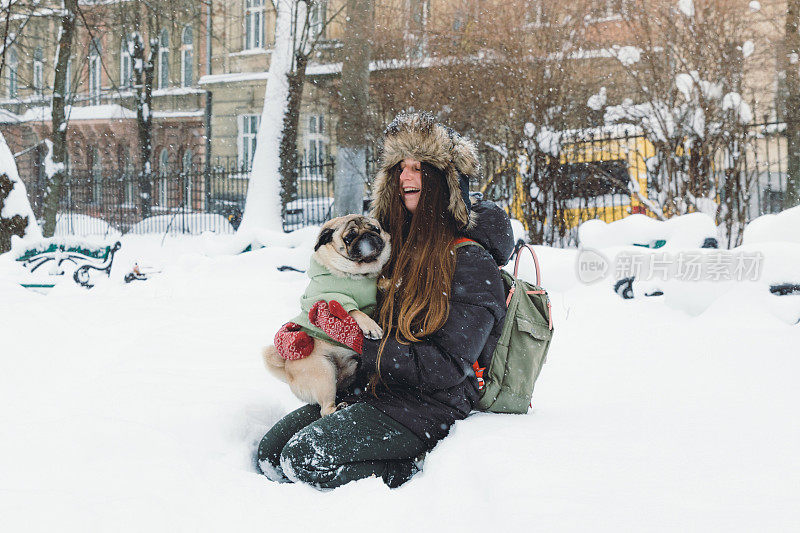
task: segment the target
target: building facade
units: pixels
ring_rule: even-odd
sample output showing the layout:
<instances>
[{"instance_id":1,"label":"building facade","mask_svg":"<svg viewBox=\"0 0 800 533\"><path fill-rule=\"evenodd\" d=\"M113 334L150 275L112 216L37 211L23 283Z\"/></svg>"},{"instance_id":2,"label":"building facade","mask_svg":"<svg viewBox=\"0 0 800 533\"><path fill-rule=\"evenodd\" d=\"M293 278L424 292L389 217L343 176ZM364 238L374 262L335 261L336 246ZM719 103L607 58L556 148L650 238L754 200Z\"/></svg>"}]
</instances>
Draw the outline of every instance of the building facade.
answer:
<instances>
[{"instance_id":1,"label":"building facade","mask_svg":"<svg viewBox=\"0 0 800 533\"><path fill-rule=\"evenodd\" d=\"M267 0L239 0L230 3L212 2L210 21L207 2L155 0L148 2L82 2L83 16L74 41L68 74L71 103L68 128L68 167L92 179L135 174L142 168L133 74L135 65L130 43L133 32L141 33L148 49L155 46L152 100L152 153L149 164L165 178L154 185L154 205L169 209L170 197L198 209L213 191L208 182L185 184L180 176L209 166L229 170L228 181L244 178L252 163L275 30L275 11ZM0 128L16 157L20 172L32 191L40 191L44 184L55 56L61 2L44 0L34 5L27 17L17 16L12 22L16 37L6 53L0 99ZM307 67L298 133L298 151L303 169L300 178L311 182L328 180L327 162L335 155L337 118L336 112L344 25L343 0L313 2L310 17L315 50ZM385 93L395 77L426 66L436 39L451 39L450 35L467 33L474 22L490 12L472 13L479 3L459 0L382 0L375 5L377 46L374 52L373 83ZM599 49L611 42L626 44L620 15L640 0L586 0L587 18L596 28L590 39ZM548 15L550 1L528 0L520 16L529 26L533 40L537 29L555 23ZM770 46L777 28L763 16L754 24L760 34L755 46ZM606 66L614 62L597 55L595 79L614 84L614 76ZM764 0L761 9L779 18L786 1ZM775 74L754 76L757 81L769 79L761 93L776 89ZM136 191L120 191L123 202L133 205ZM235 201L243 200L247 183L236 188ZM764 70L776 72L775 66L765 65Z\"/></svg>"}]
</instances>

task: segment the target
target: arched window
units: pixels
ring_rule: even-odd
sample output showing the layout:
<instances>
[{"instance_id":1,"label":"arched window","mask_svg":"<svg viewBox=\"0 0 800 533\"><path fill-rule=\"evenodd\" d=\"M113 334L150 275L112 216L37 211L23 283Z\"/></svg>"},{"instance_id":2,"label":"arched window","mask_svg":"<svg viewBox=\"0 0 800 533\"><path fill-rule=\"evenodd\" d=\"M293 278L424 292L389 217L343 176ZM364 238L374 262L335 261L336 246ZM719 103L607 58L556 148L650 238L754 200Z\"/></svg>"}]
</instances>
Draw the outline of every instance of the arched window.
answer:
<instances>
[{"instance_id":1,"label":"arched window","mask_svg":"<svg viewBox=\"0 0 800 533\"><path fill-rule=\"evenodd\" d=\"M182 161L182 169L184 173L191 173L193 166L193 154L191 150L187 149L184 153Z\"/></svg>"},{"instance_id":2,"label":"arched window","mask_svg":"<svg viewBox=\"0 0 800 533\"><path fill-rule=\"evenodd\" d=\"M193 85L193 64L194 60L193 55L193 28L189 25L185 25L182 36L181 57L181 86L186 87Z\"/></svg>"},{"instance_id":3,"label":"arched window","mask_svg":"<svg viewBox=\"0 0 800 533\"><path fill-rule=\"evenodd\" d=\"M93 147L91 152L92 156L92 169L91 173L92 183L92 203L96 204L100 204L102 200L103 191L102 172L103 170L101 156L100 152L97 147Z\"/></svg>"},{"instance_id":4,"label":"arched window","mask_svg":"<svg viewBox=\"0 0 800 533\"><path fill-rule=\"evenodd\" d=\"M128 40L123 38L120 48L120 87L125 88L132 86L133 72L132 68L133 64Z\"/></svg>"},{"instance_id":5,"label":"arched window","mask_svg":"<svg viewBox=\"0 0 800 533\"><path fill-rule=\"evenodd\" d=\"M129 206L134 205L135 201L136 181L136 177L133 173L132 163L129 154L128 149L122 145L118 145L117 158L118 172L121 177L123 201L123 205Z\"/></svg>"},{"instance_id":6,"label":"arched window","mask_svg":"<svg viewBox=\"0 0 800 533\"><path fill-rule=\"evenodd\" d=\"M158 204L162 207L167 207L168 203L168 186L167 188L169 157L168 150L165 148L161 150L159 157Z\"/></svg>"},{"instance_id":7,"label":"arched window","mask_svg":"<svg viewBox=\"0 0 800 533\"><path fill-rule=\"evenodd\" d=\"M66 189L66 193L62 193L66 198L67 204L71 210L73 207L73 189L74 183L71 170L72 170L71 159L69 152L70 151L66 151L64 161L65 169L64 182L62 186Z\"/></svg>"},{"instance_id":8,"label":"arched window","mask_svg":"<svg viewBox=\"0 0 800 533\"><path fill-rule=\"evenodd\" d=\"M12 48L9 52L7 66L7 90L9 98L16 98L18 95L18 56L16 50Z\"/></svg>"},{"instance_id":9,"label":"arched window","mask_svg":"<svg viewBox=\"0 0 800 533\"><path fill-rule=\"evenodd\" d=\"M101 83L101 59L102 47L98 38L92 40L90 51L88 66L89 70L89 94L92 105L100 105Z\"/></svg>"},{"instance_id":10,"label":"arched window","mask_svg":"<svg viewBox=\"0 0 800 533\"><path fill-rule=\"evenodd\" d=\"M43 80L43 52L41 47L37 47L34 52L33 71L33 88L35 95L42 96L44 83Z\"/></svg>"},{"instance_id":11,"label":"arched window","mask_svg":"<svg viewBox=\"0 0 800 533\"><path fill-rule=\"evenodd\" d=\"M165 88L169 86L169 32L165 29L160 33L159 44L159 82L158 84L159 88Z\"/></svg>"}]
</instances>

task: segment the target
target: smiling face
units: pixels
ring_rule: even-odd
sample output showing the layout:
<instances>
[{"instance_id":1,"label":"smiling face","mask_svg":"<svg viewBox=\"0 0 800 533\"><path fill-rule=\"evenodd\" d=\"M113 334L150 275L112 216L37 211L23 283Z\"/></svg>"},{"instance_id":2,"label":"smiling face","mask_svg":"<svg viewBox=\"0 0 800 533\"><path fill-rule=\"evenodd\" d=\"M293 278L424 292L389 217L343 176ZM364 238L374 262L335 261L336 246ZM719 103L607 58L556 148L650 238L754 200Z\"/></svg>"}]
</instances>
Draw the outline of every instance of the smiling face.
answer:
<instances>
[{"instance_id":1,"label":"smiling face","mask_svg":"<svg viewBox=\"0 0 800 533\"><path fill-rule=\"evenodd\" d=\"M418 205L421 192L422 183L421 162L412 158L407 158L400 162L401 172L399 178L400 191L405 207L410 213L414 214Z\"/></svg>"}]
</instances>

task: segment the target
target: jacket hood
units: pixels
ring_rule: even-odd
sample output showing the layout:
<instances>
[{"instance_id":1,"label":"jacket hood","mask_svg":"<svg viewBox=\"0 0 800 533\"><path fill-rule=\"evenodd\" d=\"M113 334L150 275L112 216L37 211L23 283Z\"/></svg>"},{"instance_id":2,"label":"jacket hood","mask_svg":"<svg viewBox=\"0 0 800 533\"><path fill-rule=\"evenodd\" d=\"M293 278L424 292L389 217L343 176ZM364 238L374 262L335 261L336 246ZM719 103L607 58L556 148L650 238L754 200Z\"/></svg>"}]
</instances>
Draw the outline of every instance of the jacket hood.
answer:
<instances>
[{"instance_id":1,"label":"jacket hood","mask_svg":"<svg viewBox=\"0 0 800 533\"><path fill-rule=\"evenodd\" d=\"M479 194L472 201L472 216L475 222L473 226L461 233L466 237L474 240L483 246L491 255L498 266L503 266L507 263L513 252L515 244L510 219L504 210L493 202L481 199Z\"/></svg>"},{"instance_id":2,"label":"jacket hood","mask_svg":"<svg viewBox=\"0 0 800 533\"><path fill-rule=\"evenodd\" d=\"M479 179L480 165L475 145L450 128L436 122L431 114L424 113L399 114L385 130L380 166L373 186L372 215L384 225L388 222L389 207L393 195L398 193L398 184L389 179L390 169L406 158L412 158L431 165L443 172L449 191L449 199L448 210L461 229L472 227L475 221L470 217L469 184L470 179Z\"/></svg>"}]
</instances>

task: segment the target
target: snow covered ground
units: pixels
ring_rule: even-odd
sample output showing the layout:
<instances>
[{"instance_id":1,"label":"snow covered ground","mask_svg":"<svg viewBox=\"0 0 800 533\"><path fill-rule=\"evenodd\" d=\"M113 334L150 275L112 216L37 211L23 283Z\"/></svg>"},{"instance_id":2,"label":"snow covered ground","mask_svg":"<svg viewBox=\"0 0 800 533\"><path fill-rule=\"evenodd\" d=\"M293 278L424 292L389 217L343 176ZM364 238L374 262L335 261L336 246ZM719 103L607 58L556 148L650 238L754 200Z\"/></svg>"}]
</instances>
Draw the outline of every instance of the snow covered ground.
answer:
<instances>
[{"instance_id":1,"label":"snow covered ground","mask_svg":"<svg viewBox=\"0 0 800 533\"><path fill-rule=\"evenodd\" d=\"M292 241L240 255L223 255L234 237L166 238L162 248L161 237L125 236L110 280L88 291L63 282L45 296L21 289L10 276L0 277L0 509L4 531L305 531L467 531L487 528L498 531L787 531L800 524L800 419L797 415L800 331L800 296L771 296L756 282L708 293L691 314L659 297L623 300L605 283L584 286L575 279L575 250L538 249L554 308L555 337L528 416L477 414L456 424L450 436L428 455L423 472L401 488L389 491L378 479L363 480L324 494L306 486L273 484L254 470L253 453L262 433L299 402L263 369L258 351L282 323L297 313L305 275L277 270L282 264L305 268L313 240L291 249ZM134 261L162 272L147 281L124 285L121 280Z\"/></svg>"}]
</instances>

